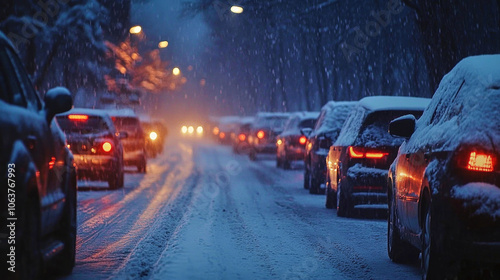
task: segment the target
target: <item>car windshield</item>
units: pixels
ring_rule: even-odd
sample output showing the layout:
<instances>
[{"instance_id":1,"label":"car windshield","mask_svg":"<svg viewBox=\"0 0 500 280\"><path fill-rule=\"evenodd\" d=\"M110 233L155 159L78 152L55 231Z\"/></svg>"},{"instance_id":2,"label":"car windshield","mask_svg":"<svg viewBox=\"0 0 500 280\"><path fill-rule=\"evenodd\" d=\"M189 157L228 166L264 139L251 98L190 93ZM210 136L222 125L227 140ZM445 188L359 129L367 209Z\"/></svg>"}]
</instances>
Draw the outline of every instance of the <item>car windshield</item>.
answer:
<instances>
[{"instance_id":1,"label":"car windshield","mask_svg":"<svg viewBox=\"0 0 500 280\"><path fill-rule=\"evenodd\" d=\"M299 125L300 130L301 129L304 128L313 128L316 122L316 119L307 119L302 121L301 121Z\"/></svg>"},{"instance_id":2,"label":"car windshield","mask_svg":"<svg viewBox=\"0 0 500 280\"><path fill-rule=\"evenodd\" d=\"M394 119L404 115L411 114L418 118L422 115L422 111L378 111L369 114L364 121L359 134L355 141L355 146L373 147L392 146L400 146L404 140L403 138L394 137L390 135L388 131L389 123Z\"/></svg>"},{"instance_id":3,"label":"car windshield","mask_svg":"<svg viewBox=\"0 0 500 280\"><path fill-rule=\"evenodd\" d=\"M67 134L79 134L83 135L88 134L98 134L102 133L109 132L109 128L105 122L101 117L95 116L88 116L88 119L83 119L71 120L66 116L57 116L56 118L59 125L63 131Z\"/></svg>"}]
</instances>

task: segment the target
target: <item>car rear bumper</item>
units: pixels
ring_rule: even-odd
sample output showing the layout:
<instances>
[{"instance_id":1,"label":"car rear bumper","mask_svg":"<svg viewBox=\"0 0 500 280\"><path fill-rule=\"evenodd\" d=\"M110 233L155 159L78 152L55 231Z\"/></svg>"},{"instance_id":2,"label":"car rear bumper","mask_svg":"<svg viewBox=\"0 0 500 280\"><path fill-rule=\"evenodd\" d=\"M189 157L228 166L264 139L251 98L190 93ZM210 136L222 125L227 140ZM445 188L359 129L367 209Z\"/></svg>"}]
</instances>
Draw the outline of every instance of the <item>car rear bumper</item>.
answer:
<instances>
[{"instance_id":1,"label":"car rear bumper","mask_svg":"<svg viewBox=\"0 0 500 280\"><path fill-rule=\"evenodd\" d=\"M380 204L387 204L387 180L388 170L383 169L371 168L355 165L348 169L346 178L347 180L347 188L342 190L347 192L353 205Z\"/></svg>"},{"instance_id":2,"label":"car rear bumper","mask_svg":"<svg viewBox=\"0 0 500 280\"><path fill-rule=\"evenodd\" d=\"M119 165L118 159L110 156L86 155L82 155L74 154L74 160L77 167L77 172L79 179L103 180L107 180L111 175L115 176Z\"/></svg>"},{"instance_id":3,"label":"car rear bumper","mask_svg":"<svg viewBox=\"0 0 500 280\"><path fill-rule=\"evenodd\" d=\"M277 152L277 148L275 144L276 143L271 143L273 144L262 144L254 145L254 148L257 153L275 153Z\"/></svg>"},{"instance_id":4,"label":"car rear bumper","mask_svg":"<svg viewBox=\"0 0 500 280\"><path fill-rule=\"evenodd\" d=\"M303 160L304 158L305 151L304 147L300 146L287 146L286 149L286 154L287 160Z\"/></svg>"},{"instance_id":5,"label":"car rear bumper","mask_svg":"<svg viewBox=\"0 0 500 280\"><path fill-rule=\"evenodd\" d=\"M123 155L124 159L124 164L127 165L133 165L142 164L144 161L145 157L144 150L142 149L140 150L126 151L125 150Z\"/></svg>"}]
</instances>

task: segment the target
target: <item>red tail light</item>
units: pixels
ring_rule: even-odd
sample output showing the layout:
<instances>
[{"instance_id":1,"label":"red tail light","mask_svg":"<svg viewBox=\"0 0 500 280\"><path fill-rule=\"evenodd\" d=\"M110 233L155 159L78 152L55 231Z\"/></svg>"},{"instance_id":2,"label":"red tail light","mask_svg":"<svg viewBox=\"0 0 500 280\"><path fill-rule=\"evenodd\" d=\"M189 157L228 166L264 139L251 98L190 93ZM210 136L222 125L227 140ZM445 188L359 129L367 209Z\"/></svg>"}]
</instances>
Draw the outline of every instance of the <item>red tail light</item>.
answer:
<instances>
[{"instance_id":1,"label":"red tail light","mask_svg":"<svg viewBox=\"0 0 500 280\"><path fill-rule=\"evenodd\" d=\"M301 136L299 139L299 143L302 145L305 145L307 141L307 138L305 136Z\"/></svg>"},{"instance_id":2,"label":"red tail light","mask_svg":"<svg viewBox=\"0 0 500 280\"><path fill-rule=\"evenodd\" d=\"M48 164L49 165L49 169L52 169L54 167L56 160L56 158L55 157L51 157L51 159Z\"/></svg>"},{"instance_id":3,"label":"red tail light","mask_svg":"<svg viewBox=\"0 0 500 280\"><path fill-rule=\"evenodd\" d=\"M257 132L257 138L262 139L265 137L265 132L261 130Z\"/></svg>"},{"instance_id":4,"label":"red tail light","mask_svg":"<svg viewBox=\"0 0 500 280\"><path fill-rule=\"evenodd\" d=\"M242 142L246 140L246 135L242 133L243 134L239 134L238 139Z\"/></svg>"},{"instance_id":5,"label":"red tail light","mask_svg":"<svg viewBox=\"0 0 500 280\"><path fill-rule=\"evenodd\" d=\"M386 156L390 154L386 152L375 151L371 151L365 152L366 151L362 148L350 146L349 149L349 154L351 158L363 158L376 159L380 159Z\"/></svg>"},{"instance_id":6,"label":"red tail light","mask_svg":"<svg viewBox=\"0 0 500 280\"><path fill-rule=\"evenodd\" d=\"M469 156L467 167L468 170L486 172L492 172L494 169L493 162L496 158L495 155L491 154L481 153L475 152L471 152Z\"/></svg>"},{"instance_id":7,"label":"red tail light","mask_svg":"<svg viewBox=\"0 0 500 280\"><path fill-rule=\"evenodd\" d=\"M104 142L102 145L102 147L103 151L108 152L110 152L112 149L112 144L109 142Z\"/></svg>"},{"instance_id":8,"label":"red tail light","mask_svg":"<svg viewBox=\"0 0 500 280\"><path fill-rule=\"evenodd\" d=\"M224 132L220 132L219 135L220 139L224 139L226 135Z\"/></svg>"},{"instance_id":9,"label":"red tail light","mask_svg":"<svg viewBox=\"0 0 500 280\"><path fill-rule=\"evenodd\" d=\"M75 115L71 114L73 115L68 115L68 118L69 120L84 121L88 120L88 115Z\"/></svg>"}]
</instances>

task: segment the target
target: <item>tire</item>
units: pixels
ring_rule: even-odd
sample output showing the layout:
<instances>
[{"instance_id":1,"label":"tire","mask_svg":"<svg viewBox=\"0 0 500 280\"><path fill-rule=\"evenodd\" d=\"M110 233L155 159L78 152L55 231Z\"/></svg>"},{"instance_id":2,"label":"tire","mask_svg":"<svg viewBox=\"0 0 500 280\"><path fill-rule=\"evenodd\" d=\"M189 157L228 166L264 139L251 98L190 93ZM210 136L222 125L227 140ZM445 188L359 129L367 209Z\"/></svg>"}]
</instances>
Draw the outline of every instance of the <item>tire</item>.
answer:
<instances>
[{"instance_id":1,"label":"tire","mask_svg":"<svg viewBox=\"0 0 500 280\"><path fill-rule=\"evenodd\" d=\"M352 207L349 202L347 198L343 195L341 190L342 188L340 181L337 186L337 195L336 193L337 199L337 216L340 217L349 217L352 211Z\"/></svg>"},{"instance_id":2,"label":"tire","mask_svg":"<svg viewBox=\"0 0 500 280\"><path fill-rule=\"evenodd\" d=\"M116 175L110 179L108 181L109 189L113 190L118 189L123 187L124 183L124 174L123 170L119 171L115 171L116 173Z\"/></svg>"},{"instance_id":3,"label":"tire","mask_svg":"<svg viewBox=\"0 0 500 280\"><path fill-rule=\"evenodd\" d=\"M312 194L324 194L323 190L320 188L320 184L314 175L315 174L314 172L310 174L309 179L309 193Z\"/></svg>"},{"instance_id":4,"label":"tire","mask_svg":"<svg viewBox=\"0 0 500 280\"><path fill-rule=\"evenodd\" d=\"M310 177L309 179L310 175L310 171L306 163L304 174L304 181L303 185L304 189L309 189L310 187L309 183Z\"/></svg>"},{"instance_id":5,"label":"tire","mask_svg":"<svg viewBox=\"0 0 500 280\"><path fill-rule=\"evenodd\" d=\"M141 161L141 162L137 167L139 173L146 173L147 171L147 163L145 158L144 157Z\"/></svg>"},{"instance_id":6,"label":"tire","mask_svg":"<svg viewBox=\"0 0 500 280\"><path fill-rule=\"evenodd\" d=\"M77 212L76 175L72 175L66 196L67 202L64 209L64 215L62 219L59 234L61 240L64 244L64 249L56 258L54 262L54 268L56 273L62 275L67 275L71 273L75 265L76 246L77 226Z\"/></svg>"},{"instance_id":7,"label":"tire","mask_svg":"<svg viewBox=\"0 0 500 280\"><path fill-rule=\"evenodd\" d=\"M291 162L287 159L286 154L285 154L283 162L283 169L288 170L292 169L291 168Z\"/></svg>"},{"instance_id":8,"label":"tire","mask_svg":"<svg viewBox=\"0 0 500 280\"><path fill-rule=\"evenodd\" d=\"M396 211L394 197L389 202L388 224L387 243L387 248L389 257L393 262L398 263L405 263L412 262L417 260L419 256L419 250L414 247L400 238L399 228L396 223L397 219L397 215ZM390 184L389 188L393 188Z\"/></svg>"},{"instance_id":9,"label":"tire","mask_svg":"<svg viewBox=\"0 0 500 280\"><path fill-rule=\"evenodd\" d=\"M326 191L326 198L325 207L328 209L332 209L336 208L337 200L336 193L331 191L330 188L327 187L325 191Z\"/></svg>"},{"instance_id":10,"label":"tire","mask_svg":"<svg viewBox=\"0 0 500 280\"><path fill-rule=\"evenodd\" d=\"M422 279L443 279L445 275L445 270L447 262L443 257L440 247L438 246L439 240L438 235L434 228L434 225L432 221L432 212L431 203L425 203L426 209L424 215L424 221L422 224L422 247L421 254L422 252L421 264L423 275Z\"/></svg>"},{"instance_id":11,"label":"tire","mask_svg":"<svg viewBox=\"0 0 500 280\"><path fill-rule=\"evenodd\" d=\"M39 205L37 197L27 197L26 204L24 207L23 219L25 223L21 224L17 235L18 236L17 240L22 240L16 249L18 253L17 259L19 260L16 264L16 270L14 279L40 279L42 268L42 262L40 250L40 214L38 205Z\"/></svg>"},{"instance_id":12,"label":"tire","mask_svg":"<svg viewBox=\"0 0 500 280\"><path fill-rule=\"evenodd\" d=\"M282 163L281 156L280 158L279 153L276 157L276 166L277 168L281 168L283 164Z\"/></svg>"}]
</instances>

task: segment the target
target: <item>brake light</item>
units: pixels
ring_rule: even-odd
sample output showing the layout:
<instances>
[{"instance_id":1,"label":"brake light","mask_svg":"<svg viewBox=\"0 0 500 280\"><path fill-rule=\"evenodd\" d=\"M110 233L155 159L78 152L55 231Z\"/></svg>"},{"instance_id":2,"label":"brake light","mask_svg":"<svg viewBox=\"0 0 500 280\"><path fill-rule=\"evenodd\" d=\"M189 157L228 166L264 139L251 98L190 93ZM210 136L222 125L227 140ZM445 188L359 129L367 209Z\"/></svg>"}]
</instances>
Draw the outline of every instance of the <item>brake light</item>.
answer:
<instances>
[{"instance_id":1,"label":"brake light","mask_svg":"<svg viewBox=\"0 0 500 280\"><path fill-rule=\"evenodd\" d=\"M56 160L56 158L55 157L51 157L51 159L48 164L49 165L49 169L52 169L54 167Z\"/></svg>"},{"instance_id":2,"label":"brake light","mask_svg":"<svg viewBox=\"0 0 500 280\"><path fill-rule=\"evenodd\" d=\"M356 147L350 146L349 149L349 154L351 158L363 158L376 159L380 159L386 156L390 154L386 152L381 152L375 151L365 152L363 148Z\"/></svg>"},{"instance_id":3,"label":"brake light","mask_svg":"<svg viewBox=\"0 0 500 280\"><path fill-rule=\"evenodd\" d=\"M493 165L493 160L495 157L494 155L488 154L479 153L475 152L471 152L469 156L469 159L467 167L468 170L486 172L491 172L494 170Z\"/></svg>"},{"instance_id":4,"label":"brake light","mask_svg":"<svg viewBox=\"0 0 500 280\"><path fill-rule=\"evenodd\" d=\"M299 139L299 143L302 145L305 145L307 141L307 138L305 136L301 136Z\"/></svg>"},{"instance_id":5,"label":"brake light","mask_svg":"<svg viewBox=\"0 0 500 280\"><path fill-rule=\"evenodd\" d=\"M84 121L88 120L88 115L68 115L68 118L69 120Z\"/></svg>"},{"instance_id":6,"label":"brake light","mask_svg":"<svg viewBox=\"0 0 500 280\"><path fill-rule=\"evenodd\" d=\"M357 150L360 148L356 148L351 146L349 148L349 154L351 158L363 158L364 156L364 154L362 150Z\"/></svg>"},{"instance_id":7,"label":"brake light","mask_svg":"<svg viewBox=\"0 0 500 280\"><path fill-rule=\"evenodd\" d=\"M218 127L214 127L213 129L213 133L214 135L218 135L219 133L220 132Z\"/></svg>"},{"instance_id":8,"label":"brake light","mask_svg":"<svg viewBox=\"0 0 500 280\"><path fill-rule=\"evenodd\" d=\"M238 139L242 142L246 140L246 135L244 134L239 134Z\"/></svg>"},{"instance_id":9,"label":"brake light","mask_svg":"<svg viewBox=\"0 0 500 280\"><path fill-rule=\"evenodd\" d=\"M112 146L110 142L106 142L102 144L102 147L103 151L108 152L110 152L112 148Z\"/></svg>"},{"instance_id":10,"label":"brake light","mask_svg":"<svg viewBox=\"0 0 500 280\"><path fill-rule=\"evenodd\" d=\"M257 132L257 138L262 139L265 137L265 132L261 130Z\"/></svg>"},{"instance_id":11,"label":"brake light","mask_svg":"<svg viewBox=\"0 0 500 280\"><path fill-rule=\"evenodd\" d=\"M224 132L220 132L219 135L220 139L224 139L226 135Z\"/></svg>"}]
</instances>

